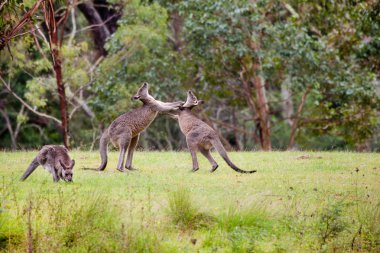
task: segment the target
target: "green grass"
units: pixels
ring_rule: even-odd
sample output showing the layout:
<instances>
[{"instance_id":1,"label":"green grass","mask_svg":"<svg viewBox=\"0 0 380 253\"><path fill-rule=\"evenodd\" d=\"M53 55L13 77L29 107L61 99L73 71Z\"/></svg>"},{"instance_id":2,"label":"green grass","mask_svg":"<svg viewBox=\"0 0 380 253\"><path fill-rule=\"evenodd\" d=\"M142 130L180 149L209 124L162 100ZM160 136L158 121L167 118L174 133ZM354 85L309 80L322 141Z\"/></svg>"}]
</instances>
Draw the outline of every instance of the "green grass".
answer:
<instances>
[{"instance_id":1,"label":"green grass","mask_svg":"<svg viewBox=\"0 0 380 253\"><path fill-rule=\"evenodd\" d=\"M218 155L214 154L220 166L215 173L209 174L210 165L200 154L200 171L190 174L191 164L190 154L186 152L136 152L133 164L139 171L121 173L115 170L118 152L111 152L107 169L103 172L90 171L80 169L86 167L96 168L100 162L97 152L72 151L71 155L76 161L74 172L74 183L53 183L51 175L39 167L24 183L18 180L37 152L0 152L0 251L24 252L28 249L38 252L380 252L380 154L339 152L242 152L230 154L232 160L244 170L258 169L256 174L238 174L228 167Z\"/></svg>"}]
</instances>

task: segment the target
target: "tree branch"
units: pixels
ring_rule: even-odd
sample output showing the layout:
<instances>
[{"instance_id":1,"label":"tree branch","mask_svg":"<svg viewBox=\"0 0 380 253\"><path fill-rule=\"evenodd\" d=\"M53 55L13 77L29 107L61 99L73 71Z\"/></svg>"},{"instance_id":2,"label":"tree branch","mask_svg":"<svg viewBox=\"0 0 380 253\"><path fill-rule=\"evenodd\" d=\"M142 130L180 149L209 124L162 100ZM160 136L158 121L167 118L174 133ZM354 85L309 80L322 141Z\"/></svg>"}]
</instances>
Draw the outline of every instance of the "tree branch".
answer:
<instances>
[{"instance_id":1,"label":"tree branch","mask_svg":"<svg viewBox=\"0 0 380 253\"><path fill-rule=\"evenodd\" d=\"M52 116L48 115L44 113L38 112L38 111L34 109L20 97L15 93L11 90L10 85L6 83L4 79L0 76L0 79L5 87L9 92L10 93L20 102L30 111L39 116L42 117L52 120L61 125L61 121L58 119Z\"/></svg>"},{"instance_id":2,"label":"tree branch","mask_svg":"<svg viewBox=\"0 0 380 253\"><path fill-rule=\"evenodd\" d=\"M311 90L311 86L309 86L306 90L301 99L301 102L299 106L296 114L292 123L291 130L290 138L289 139L289 143L287 149L290 150L294 148L295 141L295 137L297 130L299 127L299 122L302 111L306 102L307 97Z\"/></svg>"},{"instance_id":3,"label":"tree branch","mask_svg":"<svg viewBox=\"0 0 380 253\"><path fill-rule=\"evenodd\" d=\"M69 46L71 46L73 41L74 40L77 28L76 24L75 13L75 8L71 8L71 17L72 27L72 31L69 38L68 43Z\"/></svg>"}]
</instances>

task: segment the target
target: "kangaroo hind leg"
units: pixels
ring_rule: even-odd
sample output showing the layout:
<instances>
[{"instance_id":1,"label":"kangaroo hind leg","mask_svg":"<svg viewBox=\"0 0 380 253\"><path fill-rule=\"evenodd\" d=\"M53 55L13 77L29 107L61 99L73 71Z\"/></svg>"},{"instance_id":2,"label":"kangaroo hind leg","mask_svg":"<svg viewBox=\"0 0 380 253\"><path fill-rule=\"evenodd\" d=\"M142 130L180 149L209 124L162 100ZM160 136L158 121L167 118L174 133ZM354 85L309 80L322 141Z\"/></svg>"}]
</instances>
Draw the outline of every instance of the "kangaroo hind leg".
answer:
<instances>
[{"instance_id":1,"label":"kangaroo hind leg","mask_svg":"<svg viewBox=\"0 0 380 253\"><path fill-rule=\"evenodd\" d=\"M129 145L130 145L131 139L128 135L127 137L125 137L119 141L120 153L118 162L117 169L118 170L122 172L124 172L123 166L124 164L125 155Z\"/></svg>"},{"instance_id":2,"label":"kangaroo hind leg","mask_svg":"<svg viewBox=\"0 0 380 253\"><path fill-rule=\"evenodd\" d=\"M37 158L38 157L34 158L30 165L29 165L27 169L21 178L20 181L22 181L26 180L35 169L40 165Z\"/></svg>"},{"instance_id":3,"label":"kangaroo hind leg","mask_svg":"<svg viewBox=\"0 0 380 253\"><path fill-rule=\"evenodd\" d=\"M139 139L139 135L136 136L132 138L128 148L127 160L126 163L125 168L129 170L136 170L136 169L132 167L132 164L133 154L136 147Z\"/></svg>"},{"instance_id":4,"label":"kangaroo hind leg","mask_svg":"<svg viewBox=\"0 0 380 253\"><path fill-rule=\"evenodd\" d=\"M212 167L210 171L211 173L215 171L218 167L218 164L217 163L212 156L209 149L208 149L201 147L199 149L202 154L207 158L210 163L211 163Z\"/></svg>"},{"instance_id":5,"label":"kangaroo hind leg","mask_svg":"<svg viewBox=\"0 0 380 253\"><path fill-rule=\"evenodd\" d=\"M197 146L195 142L190 138L186 138L187 143L189 151L190 151L192 157L192 161L193 165L192 172L199 170L199 167L196 153L197 149Z\"/></svg>"}]
</instances>

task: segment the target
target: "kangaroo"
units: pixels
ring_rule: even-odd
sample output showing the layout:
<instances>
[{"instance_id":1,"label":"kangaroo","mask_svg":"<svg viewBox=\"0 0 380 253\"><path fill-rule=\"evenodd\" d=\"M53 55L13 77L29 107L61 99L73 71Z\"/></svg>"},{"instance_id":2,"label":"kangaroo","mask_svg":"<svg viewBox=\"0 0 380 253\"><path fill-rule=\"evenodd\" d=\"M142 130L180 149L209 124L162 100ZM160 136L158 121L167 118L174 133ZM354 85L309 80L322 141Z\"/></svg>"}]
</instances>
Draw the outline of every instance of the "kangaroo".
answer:
<instances>
[{"instance_id":1,"label":"kangaroo","mask_svg":"<svg viewBox=\"0 0 380 253\"><path fill-rule=\"evenodd\" d=\"M58 182L61 179L68 182L72 182L73 176L73 168L75 164L75 161L70 159L68 151L64 146L54 145L44 145L41 149L37 155L29 166L26 171L23 175L20 180L22 181L26 180L39 165L42 165L46 170L52 174L54 182Z\"/></svg>"},{"instance_id":2,"label":"kangaroo","mask_svg":"<svg viewBox=\"0 0 380 253\"><path fill-rule=\"evenodd\" d=\"M212 166L210 172L214 172L219 166L210 153L210 150L213 146L230 167L234 170L240 173L253 173L257 170L247 171L239 169L229 158L226 151L221 142L220 139L214 129L197 117L191 110L194 107L204 102L202 100L198 100L192 91L187 91L187 101L179 109L175 111L174 116L172 112L171 114L173 117L178 119L180 128L182 132L186 137L187 145L192 157L193 166L192 171L195 172L199 169L196 152L198 149L208 160Z\"/></svg>"},{"instance_id":3,"label":"kangaroo","mask_svg":"<svg viewBox=\"0 0 380 253\"><path fill-rule=\"evenodd\" d=\"M140 100L143 104L142 106L132 111L123 114L114 120L101 136L100 143L101 164L97 170L102 171L106 168L107 162L107 155L108 143L111 141L114 146L120 148L120 153L117 168L118 171L124 172L123 166L125 154L128 148L127 160L125 166L126 169L133 170L132 164L133 152L138 142L140 133L149 126L156 117L159 112L167 113L170 111L178 109L180 105L183 105L183 102L177 102L165 103L154 99L148 92L149 84L145 82L139 89L136 95L131 98L134 100Z\"/></svg>"}]
</instances>

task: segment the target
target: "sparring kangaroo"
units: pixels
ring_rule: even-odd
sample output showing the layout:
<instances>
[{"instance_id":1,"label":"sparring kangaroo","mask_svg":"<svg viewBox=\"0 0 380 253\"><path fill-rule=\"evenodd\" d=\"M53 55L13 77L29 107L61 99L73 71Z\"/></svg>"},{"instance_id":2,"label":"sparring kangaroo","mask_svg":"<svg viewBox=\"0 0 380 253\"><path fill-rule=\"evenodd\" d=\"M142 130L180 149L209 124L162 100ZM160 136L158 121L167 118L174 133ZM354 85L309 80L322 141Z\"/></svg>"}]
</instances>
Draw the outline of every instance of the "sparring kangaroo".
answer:
<instances>
[{"instance_id":1,"label":"sparring kangaroo","mask_svg":"<svg viewBox=\"0 0 380 253\"><path fill-rule=\"evenodd\" d=\"M192 171L194 172L199 169L196 152L198 150L206 157L211 164L213 168L209 172L214 172L218 167L218 165L211 155L210 150L213 146L231 168L236 171L242 173L253 173L257 170L245 171L238 168L229 158L226 151L221 142L219 138L217 132L208 125L196 116L191 110L191 109L204 101L198 100L192 91L188 91L187 95L187 99L184 105L181 106L172 116L178 119L181 131L185 134L186 138L187 145L192 157L193 167Z\"/></svg>"},{"instance_id":2,"label":"sparring kangaroo","mask_svg":"<svg viewBox=\"0 0 380 253\"><path fill-rule=\"evenodd\" d=\"M104 132L101 137L100 142L100 146L101 164L98 169L100 171L105 170L107 163L107 155L108 143L111 141L115 147L120 147L120 153L117 166L117 170L124 172L123 166L125 154L128 148L127 160L125 168L133 171L132 162L133 153L138 141L140 133L149 126L156 117L159 112L167 112L178 109L184 102L178 102L166 103L156 100L148 93L149 85L145 82L139 89L136 95L131 98L134 100L140 100L143 104L142 106L132 111L126 113L116 118Z\"/></svg>"},{"instance_id":3,"label":"sparring kangaroo","mask_svg":"<svg viewBox=\"0 0 380 253\"><path fill-rule=\"evenodd\" d=\"M70 159L68 151L64 146L52 145L46 145L42 147L42 148L29 166L26 171L23 175L20 180L23 181L28 178L33 171L40 165L41 165L48 171L52 174L54 182L58 182L61 179L68 182L72 182L73 176L73 168L75 164L75 161Z\"/></svg>"}]
</instances>

